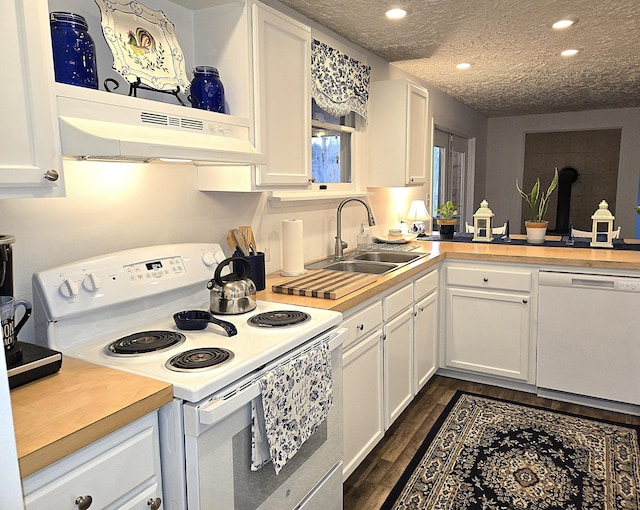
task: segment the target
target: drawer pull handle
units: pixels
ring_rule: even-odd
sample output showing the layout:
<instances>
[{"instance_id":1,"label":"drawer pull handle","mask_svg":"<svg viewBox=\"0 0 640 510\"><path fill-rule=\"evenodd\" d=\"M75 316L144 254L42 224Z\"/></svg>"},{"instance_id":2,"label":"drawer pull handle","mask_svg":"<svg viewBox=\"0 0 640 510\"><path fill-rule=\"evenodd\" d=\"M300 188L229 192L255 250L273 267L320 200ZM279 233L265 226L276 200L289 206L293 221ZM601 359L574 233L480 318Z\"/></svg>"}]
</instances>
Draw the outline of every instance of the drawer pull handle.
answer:
<instances>
[{"instance_id":1,"label":"drawer pull handle","mask_svg":"<svg viewBox=\"0 0 640 510\"><path fill-rule=\"evenodd\" d=\"M148 507L149 505L150 510L157 510L160 508L162 501L161 503L161 498L150 498L147 502Z\"/></svg>"},{"instance_id":2,"label":"drawer pull handle","mask_svg":"<svg viewBox=\"0 0 640 510\"><path fill-rule=\"evenodd\" d=\"M488 278L486 277L484 277L483 280L486 284L488 282Z\"/></svg>"},{"instance_id":3,"label":"drawer pull handle","mask_svg":"<svg viewBox=\"0 0 640 510\"><path fill-rule=\"evenodd\" d=\"M528 302L528 300L526 299L524 299L521 301L525 304L529 303Z\"/></svg>"},{"instance_id":4,"label":"drawer pull handle","mask_svg":"<svg viewBox=\"0 0 640 510\"><path fill-rule=\"evenodd\" d=\"M50 169L52 170L48 170L45 172L43 177L47 180L51 182L54 182L58 180L59 176L58 172L56 170Z\"/></svg>"},{"instance_id":5,"label":"drawer pull handle","mask_svg":"<svg viewBox=\"0 0 640 510\"><path fill-rule=\"evenodd\" d=\"M76 507L77 505L78 510L85 510L89 508L91 506L92 502L92 498L89 494L85 496L78 496L75 501Z\"/></svg>"},{"instance_id":6,"label":"drawer pull handle","mask_svg":"<svg viewBox=\"0 0 640 510\"><path fill-rule=\"evenodd\" d=\"M357 327L357 328L359 331L363 331L364 327L364 324L359 324Z\"/></svg>"}]
</instances>

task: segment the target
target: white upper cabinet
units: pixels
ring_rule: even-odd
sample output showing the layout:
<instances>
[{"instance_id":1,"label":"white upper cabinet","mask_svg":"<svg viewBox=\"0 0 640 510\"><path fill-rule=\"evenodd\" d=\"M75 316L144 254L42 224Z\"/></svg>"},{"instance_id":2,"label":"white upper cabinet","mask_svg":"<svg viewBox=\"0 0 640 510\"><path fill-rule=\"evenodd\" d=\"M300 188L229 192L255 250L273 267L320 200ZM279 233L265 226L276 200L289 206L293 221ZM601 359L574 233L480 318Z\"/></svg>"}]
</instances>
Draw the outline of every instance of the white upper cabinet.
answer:
<instances>
[{"instance_id":1,"label":"white upper cabinet","mask_svg":"<svg viewBox=\"0 0 640 510\"><path fill-rule=\"evenodd\" d=\"M311 44L309 28L254 0L212 0L206 3L189 0L155 0L145 3L150 9L160 10L175 27L175 37L181 50L172 62L184 61L188 80L192 78L192 68L202 65L217 67L225 90L226 109L224 114L192 108L188 99L189 91L182 88L177 96L139 88L134 93L126 79L112 68L113 57L102 33L100 8L93 2L85 0L10 0L0 22L5 40L0 53L11 74L3 82L0 94L5 121L0 128L3 144L0 156L0 197L63 196L62 158L95 159L105 161L159 161L164 158L190 159L201 168L198 184L201 190L246 191L309 186L311 170L310 153L310 60ZM86 18L89 33L95 43L99 90L55 82L48 14L54 11L74 12ZM142 19L141 26L152 21ZM106 91L105 80L111 80Z\"/></svg>"},{"instance_id":2,"label":"white upper cabinet","mask_svg":"<svg viewBox=\"0 0 640 510\"><path fill-rule=\"evenodd\" d=\"M255 101L255 149L265 157L254 166L199 166L198 171L198 189L205 191L239 191L244 192L280 189L308 189L311 183L311 158L310 154L311 136L311 37L310 28L261 3L255 2L251 4L253 86Z\"/></svg>"},{"instance_id":3,"label":"white upper cabinet","mask_svg":"<svg viewBox=\"0 0 640 510\"><path fill-rule=\"evenodd\" d=\"M7 0L3 5L0 27L3 39L0 49L0 58L6 70L0 88L0 109L4 119L0 126L0 137L2 144L0 155L0 198L41 197L55 197L64 195L64 186L57 119L54 106L55 100L51 86L52 76L50 40L46 7L42 2L18 0Z\"/></svg>"},{"instance_id":4,"label":"white upper cabinet","mask_svg":"<svg viewBox=\"0 0 640 510\"><path fill-rule=\"evenodd\" d=\"M427 90L407 80L376 81L371 84L368 111L367 143L369 148L368 157L369 176L367 184L372 187L393 187L423 184L429 182L431 173L431 122L428 111L429 99Z\"/></svg>"},{"instance_id":5,"label":"white upper cabinet","mask_svg":"<svg viewBox=\"0 0 640 510\"><path fill-rule=\"evenodd\" d=\"M254 76L256 95L256 147L267 155L267 164L259 166L256 185L261 186L279 185L304 186L310 185L311 173L310 145L311 141L311 36L310 28L293 20L269 7L256 3L253 7Z\"/></svg>"}]
</instances>

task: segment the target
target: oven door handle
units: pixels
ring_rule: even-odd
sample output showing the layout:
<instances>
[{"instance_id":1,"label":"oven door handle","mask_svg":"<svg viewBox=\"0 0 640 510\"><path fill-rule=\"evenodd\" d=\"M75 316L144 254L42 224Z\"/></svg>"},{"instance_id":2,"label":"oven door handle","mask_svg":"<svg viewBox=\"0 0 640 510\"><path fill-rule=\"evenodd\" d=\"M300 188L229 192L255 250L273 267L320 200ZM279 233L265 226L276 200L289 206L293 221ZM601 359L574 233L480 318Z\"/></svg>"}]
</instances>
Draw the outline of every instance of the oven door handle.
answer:
<instances>
[{"instance_id":1,"label":"oven door handle","mask_svg":"<svg viewBox=\"0 0 640 510\"><path fill-rule=\"evenodd\" d=\"M238 390L219 399L216 399L198 408L198 413L199 422L203 425L212 425L231 414L261 394L260 383L256 380L239 389Z\"/></svg>"}]
</instances>

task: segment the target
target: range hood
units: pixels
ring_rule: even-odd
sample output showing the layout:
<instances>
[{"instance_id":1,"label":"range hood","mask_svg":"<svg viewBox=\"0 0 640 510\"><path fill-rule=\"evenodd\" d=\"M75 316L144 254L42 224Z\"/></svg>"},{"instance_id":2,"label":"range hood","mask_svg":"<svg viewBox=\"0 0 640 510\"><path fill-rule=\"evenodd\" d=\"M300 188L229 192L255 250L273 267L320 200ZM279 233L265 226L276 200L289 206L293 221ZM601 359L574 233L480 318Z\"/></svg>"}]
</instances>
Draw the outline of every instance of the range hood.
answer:
<instances>
[{"instance_id":1,"label":"range hood","mask_svg":"<svg viewBox=\"0 0 640 510\"><path fill-rule=\"evenodd\" d=\"M86 94L84 98L58 95L57 99L63 156L79 159L117 161L190 160L196 163L213 164L253 165L265 163L265 155L256 150L251 140L251 126L249 120L160 102L114 94L101 93L100 100L91 99L91 94ZM102 101L107 95L109 103Z\"/></svg>"}]
</instances>

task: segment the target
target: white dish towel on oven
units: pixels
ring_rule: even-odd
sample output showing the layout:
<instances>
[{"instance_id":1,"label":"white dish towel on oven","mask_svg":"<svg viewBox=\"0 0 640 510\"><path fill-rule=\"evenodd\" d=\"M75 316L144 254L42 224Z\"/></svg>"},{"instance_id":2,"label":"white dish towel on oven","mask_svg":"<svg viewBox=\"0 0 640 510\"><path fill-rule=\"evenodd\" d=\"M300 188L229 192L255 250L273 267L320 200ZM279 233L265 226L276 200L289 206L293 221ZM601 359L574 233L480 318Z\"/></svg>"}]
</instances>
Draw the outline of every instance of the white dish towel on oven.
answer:
<instances>
[{"instance_id":1,"label":"white dish towel on oven","mask_svg":"<svg viewBox=\"0 0 640 510\"><path fill-rule=\"evenodd\" d=\"M333 403L333 387L331 369L331 355L328 342L323 343L272 369L260 379L261 395L252 401L252 470L256 471L271 460L277 474L295 454L326 418Z\"/></svg>"}]
</instances>

